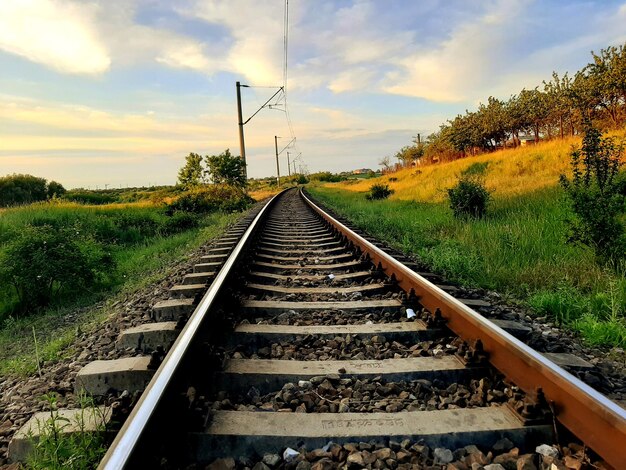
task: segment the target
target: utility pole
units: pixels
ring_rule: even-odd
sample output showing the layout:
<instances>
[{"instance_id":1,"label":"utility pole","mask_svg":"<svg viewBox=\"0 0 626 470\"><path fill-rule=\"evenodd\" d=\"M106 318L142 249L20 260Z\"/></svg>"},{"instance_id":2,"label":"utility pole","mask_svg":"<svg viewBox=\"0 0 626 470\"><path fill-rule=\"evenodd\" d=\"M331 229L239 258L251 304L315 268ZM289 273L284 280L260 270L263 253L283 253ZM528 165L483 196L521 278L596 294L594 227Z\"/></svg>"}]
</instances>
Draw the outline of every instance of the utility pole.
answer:
<instances>
[{"instance_id":1,"label":"utility pole","mask_svg":"<svg viewBox=\"0 0 626 470\"><path fill-rule=\"evenodd\" d=\"M287 153L288 172L288 176L291 177L291 169L289 155L289 151L285 152Z\"/></svg>"},{"instance_id":2,"label":"utility pole","mask_svg":"<svg viewBox=\"0 0 626 470\"><path fill-rule=\"evenodd\" d=\"M278 136L275 136L275 152L276 156L277 176L277 185L279 189L280 187L280 173L279 164L278 149L277 142Z\"/></svg>"},{"instance_id":3,"label":"utility pole","mask_svg":"<svg viewBox=\"0 0 626 470\"><path fill-rule=\"evenodd\" d=\"M242 114L241 98L241 94L240 89L241 85L239 81L237 81L236 85L237 107L238 115L239 139L241 157L243 160L244 176L247 181L247 168L245 148L244 137L244 126Z\"/></svg>"},{"instance_id":4,"label":"utility pole","mask_svg":"<svg viewBox=\"0 0 626 470\"><path fill-rule=\"evenodd\" d=\"M293 171L294 175L297 174L296 169L296 162L294 159L293 164Z\"/></svg>"}]
</instances>

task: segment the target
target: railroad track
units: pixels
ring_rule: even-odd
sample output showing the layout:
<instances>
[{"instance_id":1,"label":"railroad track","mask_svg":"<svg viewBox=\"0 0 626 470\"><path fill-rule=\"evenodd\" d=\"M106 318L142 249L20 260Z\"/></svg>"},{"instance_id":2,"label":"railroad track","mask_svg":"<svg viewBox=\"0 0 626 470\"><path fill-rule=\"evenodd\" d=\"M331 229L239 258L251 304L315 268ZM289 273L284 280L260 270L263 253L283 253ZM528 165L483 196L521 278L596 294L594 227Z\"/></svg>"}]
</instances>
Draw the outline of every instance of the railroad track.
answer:
<instances>
[{"instance_id":1,"label":"railroad track","mask_svg":"<svg viewBox=\"0 0 626 470\"><path fill-rule=\"evenodd\" d=\"M514 446L524 453L571 433L615 468L626 468L626 412L470 308L477 302L454 298L441 287L431 283L320 209L296 190L288 190L275 198L248 222L234 229L172 293L174 298L155 304L155 323L124 332L119 342L144 353L127 359L135 365L115 368L111 363L88 366L77 376L77 385L98 396L115 390L144 390L98 468L184 468L191 463L213 463L209 468L337 468L407 468L432 465L472 468L472 464L520 465ZM585 452L573 445L566 453L575 459ZM502 450L500 457L488 454L494 445Z\"/></svg>"}]
</instances>

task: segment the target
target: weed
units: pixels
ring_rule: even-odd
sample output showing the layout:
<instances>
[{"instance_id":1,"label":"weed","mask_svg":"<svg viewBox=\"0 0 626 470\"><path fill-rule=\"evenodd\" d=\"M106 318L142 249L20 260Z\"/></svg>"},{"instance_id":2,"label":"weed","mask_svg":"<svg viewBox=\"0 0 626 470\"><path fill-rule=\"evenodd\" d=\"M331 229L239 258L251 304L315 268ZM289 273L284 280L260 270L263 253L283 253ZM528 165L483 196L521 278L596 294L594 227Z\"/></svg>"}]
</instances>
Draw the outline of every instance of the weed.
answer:
<instances>
[{"instance_id":1,"label":"weed","mask_svg":"<svg viewBox=\"0 0 626 470\"><path fill-rule=\"evenodd\" d=\"M388 185L379 184L375 184L370 187L369 193L365 196L367 200L378 200L387 199L394 191L390 189Z\"/></svg>"},{"instance_id":2,"label":"weed","mask_svg":"<svg viewBox=\"0 0 626 470\"><path fill-rule=\"evenodd\" d=\"M77 414L74 422L58 413L56 395L49 394L44 397L48 404L50 415L44 422L39 422L39 436L36 440L31 433L31 442L33 450L27 461L27 467L34 470L45 469L59 470L64 469L85 470L95 468L106 451L105 441L106 419L103 409L97 407L92 399L84 394L79 397L80 412Z\"/></svg>"}]
</instances>

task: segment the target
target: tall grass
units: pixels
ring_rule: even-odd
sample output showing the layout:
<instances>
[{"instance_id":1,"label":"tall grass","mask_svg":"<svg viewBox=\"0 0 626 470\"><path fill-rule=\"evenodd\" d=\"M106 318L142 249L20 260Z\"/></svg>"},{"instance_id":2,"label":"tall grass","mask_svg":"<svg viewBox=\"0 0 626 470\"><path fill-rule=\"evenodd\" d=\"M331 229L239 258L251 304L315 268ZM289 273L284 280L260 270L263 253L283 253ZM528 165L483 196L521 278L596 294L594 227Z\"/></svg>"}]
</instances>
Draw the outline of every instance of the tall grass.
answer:
<instances>
[{"instance_id":1,"label":"tall grass","mask_svg":"<svg viewBox=\"0 0 626 470\"><path fill-rule=\"evenodd\" d=\"M494 196L499 197L518 196L544 189L553 187L558 184L559 174L570 174L570 152L573 145L579 146L581 141L580 137L570 137L563 140L556 140L534 145L503 150L474 157L470 157L447 163L407 169L391 174L367 180L351 180L327 185L355 192L366 192L373 183L388 184L395 194L390 199L401 200L411 200L425 202L443 202L446 198L446 190L455 184L460 174L477 164L487 164L483 173L487 189L494 192ZM619 139L625 137L625 131L611 133Z\"/></svg>"},{"instance_id":2,"label":"tall grass","mask_svg":"<svg viewBox=\"0 0 626 470\"><path fill-rule=\"evenodd\" d=\"M155 281L164 275L163 271L209 239L219 235L226 225L235 221L240 214L225 214L217 212L201 217L198 227L168 236L158 234L133 244L110 246L117 268L104 283L87 292L62 299L38 314L20 318L10 315L0 318L0 376L11 373L28 374L36 370L32 329L35 328L40 348L40 360L45 361L57 360L73 352L67 349L72 343L78 331L85 331L104 320L110 312L110 306L128 294ZM6 292L0 286L0 299L7 301ZM30 211L37 208L25 208L28 214L21 221L30 220ZM64 204L62 214L67 217L67 208ZM130 211L136 209L142 214L144 209L131 207ZM89 212L94 208L76 207ZM115 210L102 205L101 210ZM93 214L102 214L98 210ZM158 210L153 206L152 211Z\"/></svg>"},{"instance_id":3,"label":"tall grass","mask_svg":"<svg viewBox=\"0 0 626 470\"><path fill-rule=\"evenodd\" d=\"M386 201L366 201L364 194L352 190L357 185L347 186L327 185L311 187L311 193L353 221L356 226L406 252L414 253L430 268L461 284L492 289L524 300L539 313L548 315L579 330L593 343L626 346L626 328L623 321L626 308L626 278L603 270L597 266L590 250L567 243L567 229L566 220L569 215L562 191L553 185L515 195L496 194L486 218L478 220L459 220L454 218L445 202L398 199L398 193ZM406 197L408 189L397 189ZM433 188L438 181L429 182Z\"/></svg>"}]
</instances>

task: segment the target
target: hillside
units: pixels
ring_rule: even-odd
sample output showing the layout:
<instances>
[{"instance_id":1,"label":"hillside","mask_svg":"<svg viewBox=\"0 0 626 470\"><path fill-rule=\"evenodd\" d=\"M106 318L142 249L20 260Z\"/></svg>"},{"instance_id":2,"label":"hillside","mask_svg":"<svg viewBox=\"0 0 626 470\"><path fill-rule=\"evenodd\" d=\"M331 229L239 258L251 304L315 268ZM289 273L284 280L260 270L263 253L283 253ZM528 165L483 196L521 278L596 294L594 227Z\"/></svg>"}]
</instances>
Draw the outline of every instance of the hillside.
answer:
<instances>
[{"instance_id":1,"label":"hillside","mask_svg":"<svg viewBox=\"0 0 626 470\"><path fill-rule=\"evenodd\" d=\"M388 184L395 192L390 198L400 200L412 200L424 202L441 202L447 198L444 189L454 185L460 173L471 166L484 167L485 182L488 189L492 192L495 199L526 194L537 190L556 186L560 174L571 172L569 156L572 146L579 146L581 141L580 137L573 137L562 140L556 140L528 146L502 150L474 157L469 157L452 162L407 169L377 178L365 180L351 180L327 185L351 191L365 192L375 183ZM610 133L618 139L626 137L626 131Z\"/></svg>"},{"instance_id":2,"label":"hillside","mask_svg":"<svg viewBox=\"0 0 626 470\"><path fill-rule=\"evenodd\" d=\"M364 181L354 180L313 185L310 190L317 198L349 219L358 227L402 250L418 257L427 268L465 286L491 289L513 297L529 306L538 314L551 316L558 322L570 325L592 343L626 346L626 279L623 268L617 272L598 264L590 247L568 243L570 232L568 222L572 217L570 206L558 182L559 174L569 173L571 145L579 145L579 138L545 143L537 146L505 150L443 164L410 169ZM455 219L448 205L446 189L452 187L462 172L479 173L485 178L486 185L493 195L484 219ZM365 194L374 183L388 184L395 192L388 200L366 201ZM617 137L624 137L623 131Z\"/></svg>"}]
</instances>

